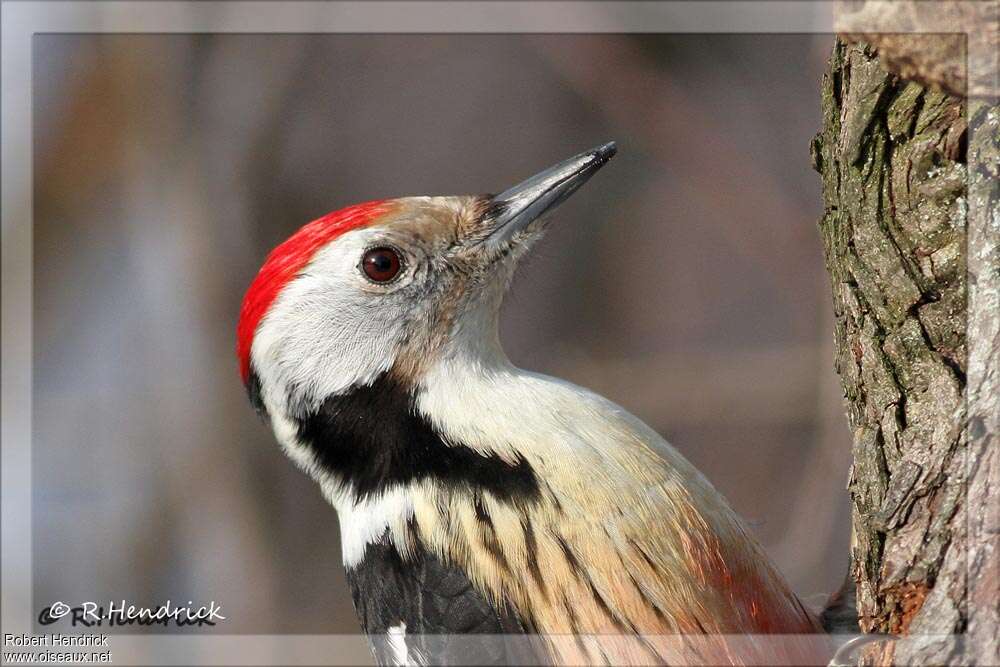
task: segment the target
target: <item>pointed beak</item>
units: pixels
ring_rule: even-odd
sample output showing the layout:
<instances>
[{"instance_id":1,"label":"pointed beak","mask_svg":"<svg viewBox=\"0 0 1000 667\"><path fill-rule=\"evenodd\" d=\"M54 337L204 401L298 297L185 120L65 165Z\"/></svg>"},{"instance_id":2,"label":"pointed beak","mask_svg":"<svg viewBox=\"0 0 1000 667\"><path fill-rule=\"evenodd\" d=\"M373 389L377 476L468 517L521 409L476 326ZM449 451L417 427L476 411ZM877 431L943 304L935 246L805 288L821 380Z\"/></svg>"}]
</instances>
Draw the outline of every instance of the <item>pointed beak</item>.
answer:
<instances>
[{"instance_id":1,"label":"pointed beak","mask_svg":"<svg viewBox=\"0 0 1000 667\"><path fill-rule=\"evenodd\" d=\"M481 243L494 249L503 249L515 234L554 209L574 192L615 155L617 147L613 141L574 156L552 167L493 197L483 217L486 234Z\"/></svg>"}]
</instances>

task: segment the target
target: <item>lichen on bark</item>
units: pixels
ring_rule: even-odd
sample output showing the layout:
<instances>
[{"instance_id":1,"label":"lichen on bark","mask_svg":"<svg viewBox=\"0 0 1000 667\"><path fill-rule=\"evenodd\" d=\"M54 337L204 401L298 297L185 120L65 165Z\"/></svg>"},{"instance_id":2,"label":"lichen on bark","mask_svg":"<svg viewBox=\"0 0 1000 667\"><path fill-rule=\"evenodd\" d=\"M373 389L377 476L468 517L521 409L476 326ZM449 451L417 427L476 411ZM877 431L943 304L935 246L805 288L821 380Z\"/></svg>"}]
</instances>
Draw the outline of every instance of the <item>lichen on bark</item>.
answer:
<instances>
[{"instance_id":1,"label":"lichen on bark","mask_svg":"<svg viewBox=\"0 0 1000 667\"><path fill-rule=\"evenodd\" d=\"M898 78L883 68L874 49L864 44L849 45L837 40L822 87L823 128L812 144L813 163L822 178L825 211L820 226L835 311L836 368L841 378L854 437L854 462L848 479L853 505L852 561L862 630L903 635L916 629L923 609L934 607L934 631L945 634L963 630L963 581L957 576L938 577L949 550L965 548L961 535L964 470L964 396L966 377L966 218L967 214L966 107L964 100Z\"/></svg>"}]
</instances>

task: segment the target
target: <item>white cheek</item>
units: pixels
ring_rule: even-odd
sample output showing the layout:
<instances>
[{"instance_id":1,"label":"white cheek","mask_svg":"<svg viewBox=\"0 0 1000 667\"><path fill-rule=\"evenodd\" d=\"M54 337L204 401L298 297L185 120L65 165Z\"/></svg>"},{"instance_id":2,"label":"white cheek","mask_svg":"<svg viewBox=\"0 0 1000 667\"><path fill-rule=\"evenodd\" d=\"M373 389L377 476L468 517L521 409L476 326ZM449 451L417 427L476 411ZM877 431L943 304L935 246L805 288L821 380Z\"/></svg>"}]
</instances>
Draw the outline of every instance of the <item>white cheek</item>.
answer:
<instances>
[{"instance_id":1,"label":"white cheek","mask_svg":"<svg viewBox=\"0 0 1000 667\"><path fill-rule=\"evenodd\" d=\"M399 301L378 293L361 276L356 264L368 243L367 235L351 232L318 253L299 276L286 285L259 324L251 350L254 368L261 382L265 403L308 410L317 409L324 398L354 386L368 384L392 366L399 343L403 337L404 314Z\"/></svg>"}]
</instances>

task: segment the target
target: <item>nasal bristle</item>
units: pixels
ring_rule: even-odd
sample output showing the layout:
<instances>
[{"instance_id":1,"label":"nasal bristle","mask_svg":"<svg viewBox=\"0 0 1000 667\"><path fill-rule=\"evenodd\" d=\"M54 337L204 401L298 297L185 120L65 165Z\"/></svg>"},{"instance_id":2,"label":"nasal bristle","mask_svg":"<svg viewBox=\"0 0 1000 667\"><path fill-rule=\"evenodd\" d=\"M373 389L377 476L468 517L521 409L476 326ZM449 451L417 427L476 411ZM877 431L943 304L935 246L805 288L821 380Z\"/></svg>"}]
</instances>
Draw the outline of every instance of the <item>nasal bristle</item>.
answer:
<instances>
[{"instance_id":1,"label":"nasal bristle","mask_svg":"<svg viewBox=\"0 0 1000 667\"><path fill-rule=\"evenodd\" d=\"M344 208L326 215L305 225L270 253L249 288L243 300L237 332L237 354L244 383L248 382L250 370L250 354L254 336L258 325L282 290L305 266L319 249L350 230L372 224L392 208L391 200L377 200Z\"/></svg>"}]
</instances>

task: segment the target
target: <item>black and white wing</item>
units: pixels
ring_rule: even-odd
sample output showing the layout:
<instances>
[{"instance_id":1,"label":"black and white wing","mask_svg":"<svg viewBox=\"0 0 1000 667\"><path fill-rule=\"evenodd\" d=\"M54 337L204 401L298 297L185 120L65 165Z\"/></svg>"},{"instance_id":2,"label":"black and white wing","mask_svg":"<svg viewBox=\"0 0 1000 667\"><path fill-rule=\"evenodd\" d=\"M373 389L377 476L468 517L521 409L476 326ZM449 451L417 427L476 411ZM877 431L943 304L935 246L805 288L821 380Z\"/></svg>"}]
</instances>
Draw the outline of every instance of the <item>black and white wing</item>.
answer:
<instances>
[{"instance_id":1,"label":"black and white wing","mask_svg":"<svg viewBox=\"0 0 1000 667\"><path fill-rule=\"evenodd\" d=\"M376 659L380 665L503 665L540 664L539 653L534 647L535 641L525 636L532 630L511 610L498 610L476 590L463 571L426 554L404 561L392 544L384 542L368 544L362 561L347 570L355 606L365 633L369 636Z\"/></svg>"}]
</instances>

